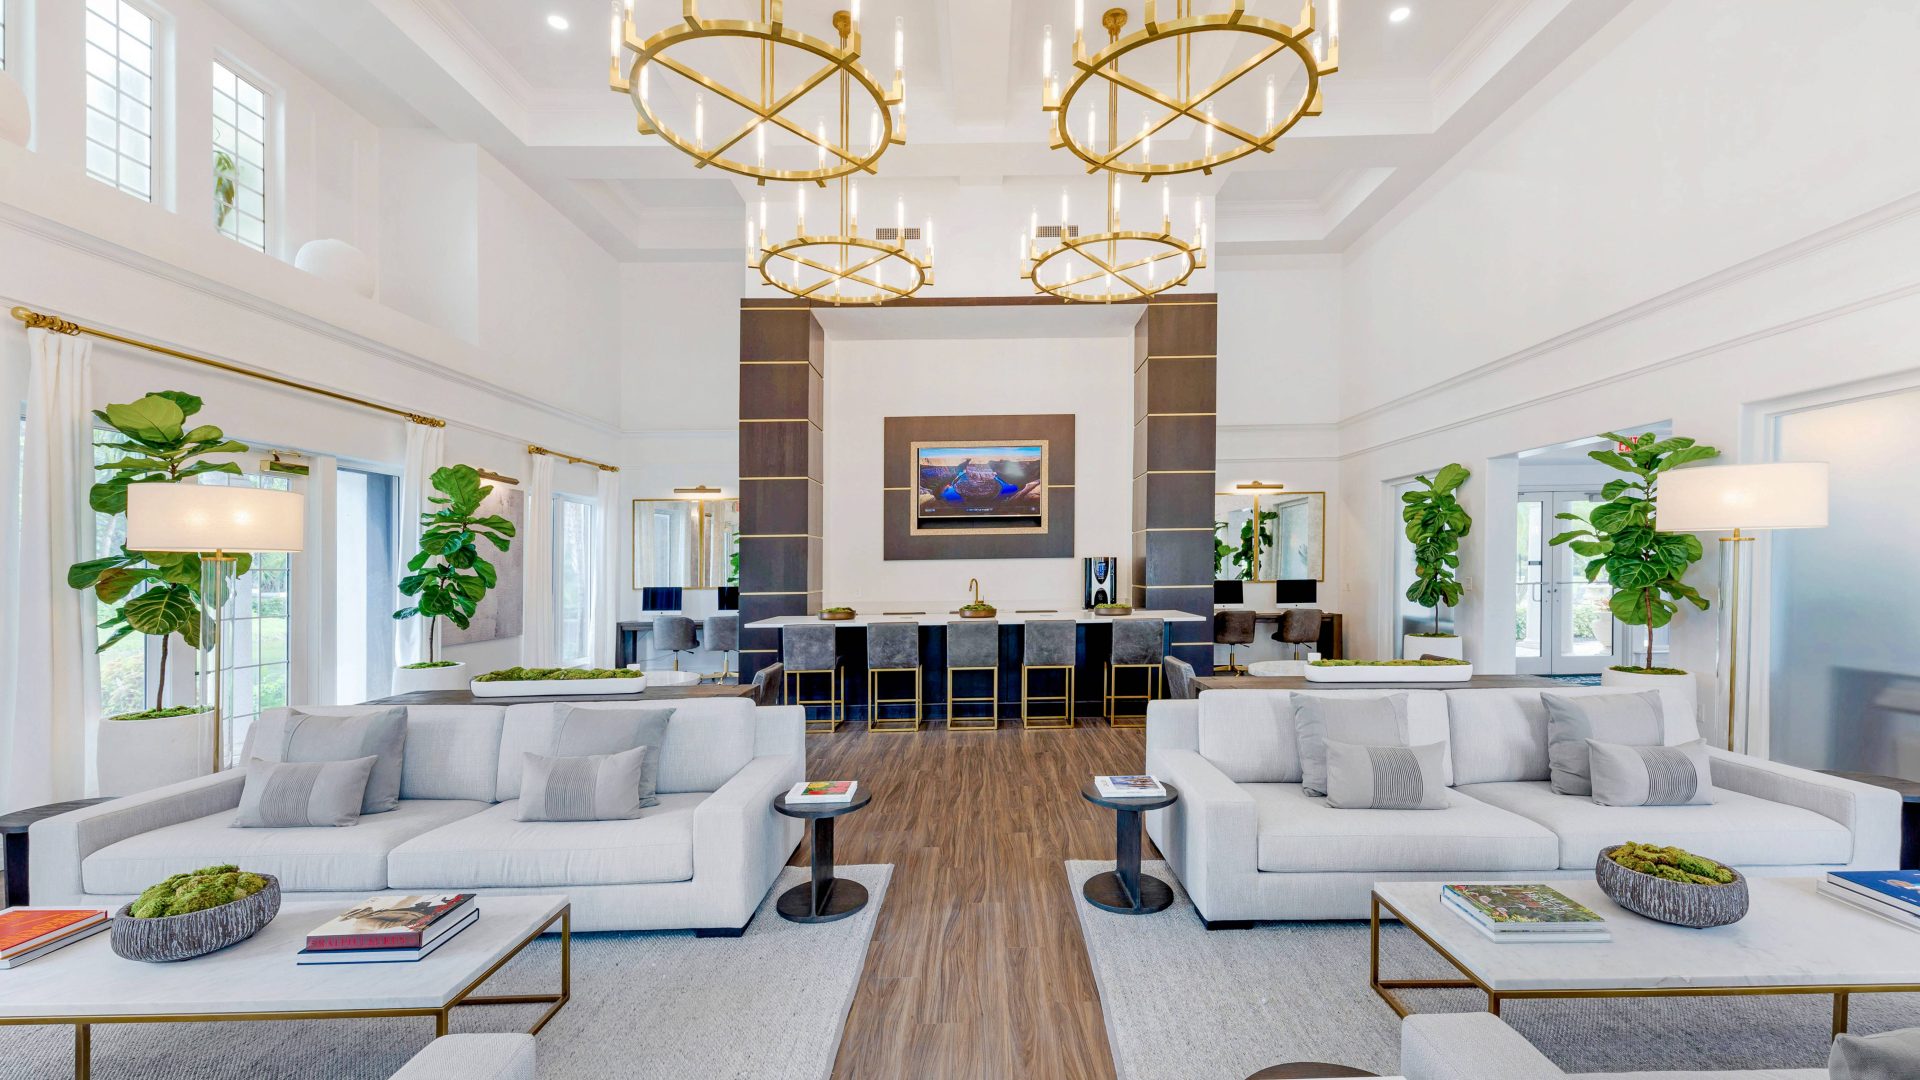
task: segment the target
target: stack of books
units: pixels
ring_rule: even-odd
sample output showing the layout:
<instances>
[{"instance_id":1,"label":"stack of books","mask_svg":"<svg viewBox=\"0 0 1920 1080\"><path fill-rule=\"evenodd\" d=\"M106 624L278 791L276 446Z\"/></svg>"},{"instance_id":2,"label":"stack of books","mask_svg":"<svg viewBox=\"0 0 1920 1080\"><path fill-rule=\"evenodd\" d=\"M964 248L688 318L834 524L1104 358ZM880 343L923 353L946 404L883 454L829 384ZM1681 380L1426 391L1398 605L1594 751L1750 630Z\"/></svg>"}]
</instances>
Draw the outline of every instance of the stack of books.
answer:
<instances>
[{"instance_id":1,"label":"stack of books","mask_svg":"<svg viewBox=\"0 0 1920 1080\"><path fill-rule=\"evenodd\" d=\"M374 896L312 931L295 960L300 965L407 962L423 959L476 921L479 914L473 893Z\"/></svg>"},{"instance_id":2,"label":"stack of books","mask_svg":"<svg viewBox=\"0 0 1920 1080\"><path fill-rule=\"evenodd\" d=\"M1872 872L1829 872L1817 888L1820 893L1855 906L1911 929L1920 929L1920 870L1895 870Z\"/></svg>"},{"instance_id":3,"label":"stack of books","mask_svg":"<svg viewBox=\"0 0 1920 1080\"><path fill-rule=\"evenodd\" d=\"M830 805L850 803L854 799L858 781L804 781L794 785L786 794L786 805L791 806Z\"/></svg>"},{"instance_id":4,"label":"stack of books","mask_svg":"<svg viewBox=\"0 0 1920 1080\"><path fill-rule=\"evenodd\" d=\"M102 908L73 909L23 906L7 908L0 912L0 971L16 967L107 929L110 924L110 910Z\"/></svg>"},{"instance_id":5,"label":"stack of books","mask_svg":"<svg viewBox=\"0 0 1920 1080\"><path fill-rule=\"evenodd\" d=\"M1167 793L1165 787L1155 778L1149 775L1130 775L1126 776L1095 776L1095 787L1101 796L1107 798L1164 798Z\"/></svg>"},{"instance_id":6,"label":"stack of books","mask_svg":"<svg viewBox=\"0 0 1920 1080\"><path fill-rule=\"evenodd\" d=\"M1555 889L1542 884L1450 884L1442 887L1442 902L1490 940L1502 943L1549 943L1605 942L1613 940L1602 916Z\"/></svg>"}]
</instances>

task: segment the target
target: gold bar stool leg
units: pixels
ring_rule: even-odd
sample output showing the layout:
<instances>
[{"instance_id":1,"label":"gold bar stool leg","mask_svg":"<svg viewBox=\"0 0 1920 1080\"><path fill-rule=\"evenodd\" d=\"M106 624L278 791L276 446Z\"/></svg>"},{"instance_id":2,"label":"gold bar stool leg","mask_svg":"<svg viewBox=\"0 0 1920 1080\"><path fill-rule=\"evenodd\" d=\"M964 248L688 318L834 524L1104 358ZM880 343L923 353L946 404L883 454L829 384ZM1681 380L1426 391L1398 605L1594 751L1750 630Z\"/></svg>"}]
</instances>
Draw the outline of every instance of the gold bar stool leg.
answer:
<instances>
[{"instance_id":1,"label":"gold bar stool leg","mask_svg":"<svg viewBox=\"0 0 1920 1080\"><path fill-rule=\"evenodd\" d=\"M996 730L999 726L998 688L998 668L967 666L947 669L946 676L948 724L949 730L962 731L985 731ZM990 695L985 697L975 696L955 696L956 674L963 673L983 672L990 675ZM961 705L985 704L988 708L988 715L981 717L961 717L956 715Z\"/></svg>"}]
</instances>

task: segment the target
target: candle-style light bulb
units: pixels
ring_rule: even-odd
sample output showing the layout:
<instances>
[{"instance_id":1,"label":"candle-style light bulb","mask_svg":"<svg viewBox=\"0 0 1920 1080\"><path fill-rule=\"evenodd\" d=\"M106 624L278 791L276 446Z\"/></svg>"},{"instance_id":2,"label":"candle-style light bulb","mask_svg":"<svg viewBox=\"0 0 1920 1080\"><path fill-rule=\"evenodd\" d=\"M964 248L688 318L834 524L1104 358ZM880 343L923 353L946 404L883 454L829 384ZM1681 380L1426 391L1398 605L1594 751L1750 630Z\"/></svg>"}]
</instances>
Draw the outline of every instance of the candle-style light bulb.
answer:
<instances>
[{"instance_id":1,"label":"candle-style light bulb","mask_svg":"<svg viewBox=\"0 0 1920 1080\"><path fill-rule=\"evenodd\" d=\"M617 64L621 57L623 49L623 26L624 10L619 0L614 0L611 9L610 52L612 60Z\"/></svg>"},{"instance_id":2,"label":"candle-style light bulb","mask_svg":"<svg viewBox=\"0 0 1920 1080\"><path fill-rule=\"evenodd\" d=\"M767 200L763 195L759 200L759 206L758 223L760 234L764 239L767 224L768 208Z\"/></svg>"},{"instance_id":3,"label":"candle-style light bulb","mask_svg":"<svg viewBox=\"0 0 1920 1080\"><path fill-rule=\"evenodd\" d=\"M756 154L758 167L764 168L766 160L766 134L764 124L757 124L756 129Z\"/></svg>"},{"instance_id":4,"label":"candle-style light bulb","mask_svg":"<svg viewBox=\"0 0 1920 1080\"><path fill-rule=\"evenodd\" d=\"M880 143L880 115L878 109L874 113L870 114L869 133L868 143L870 147L877 149Z\"/></svg>"},{"instance_id":5,"label":"candle-style light bulb","mask_svg":"<svg viewBox=\"0 0 1920 1080\"><path fill-rule=\"evenodd\" d=\"M1332 51L1336 53L1339 40L1340 18L1340 0L1328 0L1328 38Z\"/></svg>"},{"instance_id":6,"label":"candle-style light bulb","mask_svg":"<svg viewBox=\"0 0 1920 1080\"><path fill-rule=\"evenodd\" d=\"M1116 177L1110 177L1109 181L1112 199L1113 214L1117 222L1122 206L1123 188Z\"/></svg>"},{"instance_id":7,"label":"candle-style light bulb","mask_svg":"<svg viewBox=\"0 0 1920 1080\"><path fill-rule=\"evenodd\" d=\"M1150 285L1155 283L1157 276L1157 266L1158 258L1148 260L1146 265L1147 275L1147 280Z\"/></svg>"},{"instance_id":8,"label":"candle-style light bulb","mask_svg":"<svg viewBox=\"0 0 1920 1080\"><path fill-rule=\"evenodd\" d=\"M753 218L751 214L746 216L744 234L744 242L749 264L751 264L755 251L754 222Z\"/></svg>"},{"instance_id":9,"label":"candle-style light bulb","mask_svg":"<svg viewBox=\"0 0 1920 1080\"><path fill-rule=\"evenodd\" d=\"M1161 184L1163 229L1170 229L1170 182L1164 177Z\"/></svg>"},{"instance_id":10,"label":"candle-style light bulb","mask_svg":"<svg viewBox=\"0 0 1920 1080\"><path fill-rule=\"evenodd\" d=\"M647 101L649 88L649 81L650 65L642 65L640 69L640 98L643 103Z\"/></svg>"},{"instance_id":11,"label":"candle-style light bulb","mask_svg":"<svg viewBox=\"0 0 1920 1080\"><path fill-rule=\"evenodd\" d=\"M695 141L696 149L704 149L704 95L696 95L695 124Z\"/></svg>"},{"instance_id":12,"label":"candle-style light bulb","mask_svg":"<svg viewBox=\"0 0 1920 1080\"><path fill-rule=\"evenodd\" d=\"M1204 135L1204 155L1210 158L1213 154L1213 149L1215 126L1213 104L1209 102L1206 112L1207 119Z\"/></svg>"},{"instance_id":13,"label":"candle-style light bulb","mask_svg":"<svg viewBox=\"0 0 1920 1080\"><path fill-rule=\"evenodd\" d=\"M1140 143L1141 147L1141 163L1151 163L1151 145L1150 122L1143 111L1141 128L1142 134Z\"/></svg>"},{"instance_id":14,"label":"candle-style light bulb","mask_svg":"<svg viewBox=\"0 0 1920 1080\"><path fill-rule=\"evenodd\" d=\"M1074 31L1077 44L1084 31L1084 0L1074 0Z\"/></svg>"},{"instance_id":15,"label":"candle-style light bulb","mask_svg":"<svg viewBox=\"0 0 1920 1080\"><path fill-rule=\"evenodd\" d=\"M796 188L796 235L805 235L804 220L806 208L806 189L803 185Z\"/></svg>"},{"instance_id":16,"label":"candle-style light bulb","mask_svg":"<svg viewBox=\"0 0 1920 1080\"><path fill-rule=\"evenodd\" d=\"M1096 151L1098 138L1095 107L1090 103L1087 108L1086 115L1086 148L1091 152Z\"/></svg>"},{"instance_id":17,"label":"candle-style light bulb","mask_svg":"<svg viewBox=\"0 0 1920 1080\"><path fill-rule=\"evenodd\" d=\"M817 121L816 132L817 160L818 168L822 169L826 168L826 142L824 120Z\"/></svg>"},{"instance_id":18,"label":"candle-style light bulb","mask_svg":"<svg viewBox=\"0 0 1920 1080\"><path fill-rule=\"evenodd\" d=\"M1274 78L1270 75L1266 83L1265 102L1265 130L1270 131L1274 126L1276 114L1276 90Z\"/></svg>"},{"instance_id":19,"label":"candle-style light bulb","mask_svg":"<svg viewBox=\"0 0 1920 1080\"><path fill-rule=\"evenodd\" d=\"M934 248L934 228L933 221L930 216L925 222L922 234L926 257L928 261L932 260Z\"/></svg>"},{"instance_id":20,"label":"candle-style light bulb","mask_svg":"<svg viewBox=\"0 0 1920 1080\"><path fill-rule=\"evenodd\" d=\"M859 193L858 180L850 182L849 189L849 222L856 235L859 209Z\"/></svg>"},{"instance_id":21,"label":"candle-style light bulb","mask_svg":"<svg viewBox=\"0 0 1920 1080\"><path fill-rule=\"evenodd\" d=\"M1017 235L1016 254L1016 266L1024 274L1027 258L1027 240L1026 236Z\"/></svg>"},{"instance_id":22,"label":"candle-style light bulb","mask_svg":"<svg viewBox=\"0 0 1920 1080\"><path fill-rule=\"evenodd\" d=\"M1042 69L1043 83L1050 88L1053 75L1053 43L1051 25L1047 24L1043 29L1042 60Z\"/></svg>"},{"instance_id":23,"label":"candle-style light bulb","mask_svg":"<svg viewBox=\"0 0 1920 1080\"><path fill-rule=\"evenodd\" d=\"M894 52L896 77L902 72L904 67L904 16L895 16Z\"/></svg>"},{"instance_id":24,"label":"candle-style light bulb","mask_svg":"<svg viewBox=\"0 0 1920 1080\"><path fill-rule=\"evenodd\" d=\"M1069 193L1063 188L1060 199L1060 210L1061 238L1063 242L1068 238L1068 225L1070 217Z\"/></svg>"},{"instance_id":25,"label":"candle-style light bulb","mask_svg":"<svg viewBox=\"0 0 1920 1080\"><path fill-rule=\"evenodd\" d=\"M1034 250L1034 246L1037 242L1038 224L1037 206L1030 210L1030 223L1026 235L1026 248L1029 254Z\"/></svg>"},{"instance_id":26,"label":"candle-style light bulb","mask_svg":"<svg viewBox=\"0 0 1920 1080\"><path fill-rule=\"evenodd\" d=\"M896 242L904 246L906 240L905 233L904 197L899 195L896 199Z\"/></svg>"}]
</instances>

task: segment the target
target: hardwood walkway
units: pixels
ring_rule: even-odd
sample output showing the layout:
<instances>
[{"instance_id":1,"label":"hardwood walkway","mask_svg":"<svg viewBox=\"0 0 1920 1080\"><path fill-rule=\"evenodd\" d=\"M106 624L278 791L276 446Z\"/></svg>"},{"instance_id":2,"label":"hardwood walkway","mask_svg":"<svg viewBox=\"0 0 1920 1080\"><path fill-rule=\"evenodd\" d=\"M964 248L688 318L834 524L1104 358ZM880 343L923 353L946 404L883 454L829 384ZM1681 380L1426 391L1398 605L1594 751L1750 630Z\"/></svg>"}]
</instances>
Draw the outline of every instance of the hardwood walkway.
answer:
<instances>
[{"instance_id":1,"label":"hardwood walkway","mask_svg":"<svg viewBox=\"0 0 1920 1080\"><path fill-rule=\"evenodd\" d=\"M1074 730L1024 731L1015 722L995 732L870 733L852 724L835 734L809 736L809 778L856 779L876 796L871 806L844 821L835 835L837 863L892 863L894 870L834 1068L835 1080L989 1080L1029 1078L1105 1080L1114 1076L1102 1014L1062 861L1113 858L1113 814L1083 801L1078 787L1090 775L1137 772L1143 768L1144 733L1085 720ZM792 861L806 862L805 843Z\"/></svg>"}]
</instances>

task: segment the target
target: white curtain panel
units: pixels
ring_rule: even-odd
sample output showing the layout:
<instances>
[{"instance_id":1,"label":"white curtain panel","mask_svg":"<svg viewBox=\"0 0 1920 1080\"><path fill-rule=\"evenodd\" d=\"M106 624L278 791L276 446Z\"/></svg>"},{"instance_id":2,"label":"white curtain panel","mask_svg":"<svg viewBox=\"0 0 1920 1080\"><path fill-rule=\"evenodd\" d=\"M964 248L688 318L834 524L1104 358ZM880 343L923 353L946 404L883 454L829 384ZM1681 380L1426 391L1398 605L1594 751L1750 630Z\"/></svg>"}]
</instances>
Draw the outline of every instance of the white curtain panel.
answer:
<instances>
[{"instance_id":1,"label":"white curtain panel","mask_svg":"<svg viewBox=\"0 0 1920 1080\"><path fill-rule=\"evenodd\" d=\"M556 665L558 652L553 544L553 458L544 454L531 454L525 491L524 536L522 543L524 575L523 613L523 632L521 640L521 664L530 667L551 667Z\"/></svg>"},{"instance_id":2,"label":"white curtain panel","mask_svg":"<svg viewBox=\"0 0 1920 1080\"><path fill-rule=\"evenodd\" d=\"M620 538L620 529L624 520L620 504L620 477L618 473L602 470L598 474L595 504L596 544L592 565L594 576L589 594L590 606L587 626L590 644L591 663L596 667L606 669L614 667L616 657Z\"/></svg>"},{"instance_id":3,"label":"white curtain panel","mask_svg":"<svg viewBox=\"0 0 1920 1080\"><path fill-rule=\"evenodd\" d=\"M99 709L94 594L69 588L65 580L71 563L94 557L94 526L86 495L94 479L91 356L90 338L28 330L29 353L22 483L22 529L11 659L15 674L0 717L0 811L83 797L95 791L92 747Z\"/></svg>"},{"instance_id":4,"label":"white curtain panel","mask_svg":"<svg viewBox=\"0 0 1920 1080\"><path fill-rule=\"evenodd\" d=\"M305 507L303 551L293 556L297 591L295 609L298 621L293 638L295 650L291 702L325 706L340 703L334 654L339 640L336 595L338 571L336 542L337 518L337 458L325 455L311 456L304 489ZM369 617L381 617L388 613L378 612Z\"/></svg>"},{"instance_id":5,"label":"white curtain panel","mask_svg":"<svg viewBox=\"0 0 1920 1080\"><path fill-rule=\"evenodd\" d=\"M445 461L445 428L408 422L406 456L400 491L399 521L397 531L399 564L396 568L396 581L406 573L405 564L417 552L421 533L420 515L432 506L427 501L429 478ZM427 659L427 619L413 618L398 622L395 629L396 666ZM395 590L392 611L408 606L412 602Z\"/></svg>"}]
</instances>

